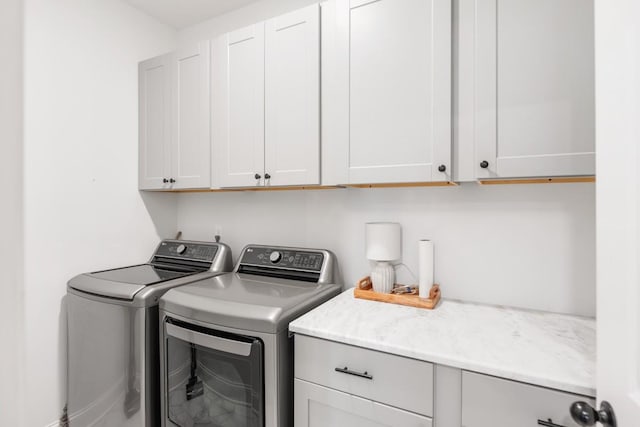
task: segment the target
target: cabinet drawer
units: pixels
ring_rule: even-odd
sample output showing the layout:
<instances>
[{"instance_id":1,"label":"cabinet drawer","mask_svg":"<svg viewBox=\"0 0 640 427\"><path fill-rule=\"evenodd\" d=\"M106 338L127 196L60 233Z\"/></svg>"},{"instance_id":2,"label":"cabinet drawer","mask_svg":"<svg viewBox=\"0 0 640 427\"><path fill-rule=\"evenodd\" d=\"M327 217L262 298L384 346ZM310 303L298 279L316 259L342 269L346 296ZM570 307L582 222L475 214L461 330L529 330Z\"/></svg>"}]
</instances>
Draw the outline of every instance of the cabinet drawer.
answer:
<instances>
[{"instance_id":1,"label":"cabinet drawer","mask_svg":"<svg viewBox=\"0 0 640 427\"><path fill-rule=\"evenodd\" d=\"M586 397L488 376L469 372L463 372L462 379L462 427L539 427L538 420L545 421L551 420L555 424L566 427L579 427L576 423L572 421L569 411L570 406L574 401L581 400L588 401L591 405L595 406L593 399Z\"/></svg>"},{"instance_id":2,"label":"cabinet drawer","mask_svg":"<svg viewBox=\"0 0 640 427\"><path fill-rule=\"evenodd\" d=\"M295 377L379 402L427 416L433 416L433 365L425 362L334 342L300 335L295 336Z\"/></svg>"},{"instance_id":3,"label":"cabinet drawer","mask_svg":"<svg viewBox=\"0 0 640 427\"><path fill-rule=\"evenodd\" d=\"M295 390L294 423L295 427L432 427L432 419L384 405L375 402L297 379L294 385Z\"/></svg>"}]
</instances>

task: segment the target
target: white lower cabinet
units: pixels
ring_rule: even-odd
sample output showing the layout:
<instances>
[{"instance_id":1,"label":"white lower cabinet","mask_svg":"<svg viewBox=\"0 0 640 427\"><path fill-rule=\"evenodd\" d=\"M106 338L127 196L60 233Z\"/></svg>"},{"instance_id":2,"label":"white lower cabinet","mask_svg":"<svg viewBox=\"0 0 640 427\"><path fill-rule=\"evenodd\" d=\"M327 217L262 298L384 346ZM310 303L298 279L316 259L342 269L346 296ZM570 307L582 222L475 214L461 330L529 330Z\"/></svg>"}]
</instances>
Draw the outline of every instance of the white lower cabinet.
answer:
<instances>
[{"instance_id":1,"label":"white lower cabinet","mask_svg":"<svg viewBox=\"0 0 640 427\"><path fill-rule=\"evenodd\" d=\"M302 335L295 335L295 423L297 427L312 426L353 427L377 426L412 427L432 425L433 407L433 365L426 362L381 352Z\"/></svg>"},{"instance_id":2,"label":"white lower cabinet","mask_svg":"<svg viewBox=\"0 0 640 427\"><path fill-rule=\"evenodd\" d=\"M594 407L596 403L591 398L536 386L464 371L462 375L462 427L535 427L542 425L553 427L579 427L571 418L569 408L574 401L586 401Z\"/></svg>"},{"instance_id":3,"label":"white lower cabinet","mask_svg":"<svg viewBox=\"0 0 640 427\"><path fill-rule=\"evenodd\" d=\"M579 427L570 417L570 405L577 401L584 401L595 407L594 398L472 372L328 340L295 334L294 390L294 427L423 427Z\"/></svg>"},{"instance_id":4,"label":"white lower cabinet","mask_svg":"<svg viewBox=\"0 0 640 427\"><path fill-rule=\"evenodd\" d=\"M388 406L363 398L298 379L295 379L294 387L295 391L294 422L296 427L385 427L432 427L432 419Z\"/></svg>"}]
</instances>

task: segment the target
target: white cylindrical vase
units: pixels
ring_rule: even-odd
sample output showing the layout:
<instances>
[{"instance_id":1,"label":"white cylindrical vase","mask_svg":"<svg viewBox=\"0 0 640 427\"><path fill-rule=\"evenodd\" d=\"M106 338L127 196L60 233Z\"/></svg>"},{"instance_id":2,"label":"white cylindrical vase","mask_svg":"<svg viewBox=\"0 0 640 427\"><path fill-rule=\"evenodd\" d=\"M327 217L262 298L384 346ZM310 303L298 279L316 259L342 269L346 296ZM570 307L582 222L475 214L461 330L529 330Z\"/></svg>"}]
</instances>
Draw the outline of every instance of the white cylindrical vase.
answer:
<instances>
[{"instance_id":1,"label":"white cylindrical vase","mask_svg":"<svg viewBox=\"0 0 640 427\"><path fill-rule=\"evenodd\" d=\"M419 298L428 298L430 290L434 283L434 251L433 242L429 240L419 240L419 251L418 255L419 263Z\"/></svg>"},{"instance_id":2,"label":"white cylindrical vase","mask_svg":"<svg viewBox=\"0 0 640 427\"><path fill-rule=\"evenodd\" d=\"M393 266L390 262L382 261L378 261L370 274L373 289L375 292L384 293L391 293L392 290L395 283L395 271Z\"/></svg>"}]
</instances>

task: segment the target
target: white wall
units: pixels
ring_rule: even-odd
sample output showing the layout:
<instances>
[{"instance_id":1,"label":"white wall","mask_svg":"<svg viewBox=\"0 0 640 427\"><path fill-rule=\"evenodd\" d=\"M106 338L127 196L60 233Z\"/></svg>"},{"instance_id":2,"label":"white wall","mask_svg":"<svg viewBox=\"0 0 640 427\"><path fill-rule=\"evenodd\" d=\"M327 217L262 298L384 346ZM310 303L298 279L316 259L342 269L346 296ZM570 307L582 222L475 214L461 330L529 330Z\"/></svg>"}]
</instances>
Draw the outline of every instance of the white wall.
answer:
<instances>
[{"instance_id":1,"label":"white wall","mask_svg":"<svg viewBox=\"0 0 640 427\"><path fill-rule=\"evenodd\" d=\"M250 243L275 244L327 248L337 253L346 286L351 286L370 271L364 248L364 223L371 221L398 221L403 226L403 262L417 274L417 240L433 239L436 249L435 275L445 297L543 310L593 316L595 312L595 202L593 184L567 184L488 186L465 184L454 188L347 189L316 191L257 192L194 194L181 194L178 209L178 227L187 239L211 239L218 228L236 257L244 245ZM399 269L398 280L406 283L413 280L404 269Z\"/></svg>"},{"instance_id":2,"label":"white wall","mask_svg":"<svg viewBox=\"0 0 640 427\"><path fill-rule=\"evenodd\" d=\"M25 6L25 242L26 385L24 414L26 426L43 426L57 421L65 401L65 309L63 300L67 280L78 273L147 260L161 236L172 235L175 225L175 208L170 196L155 194L141 196L137 190L137 62L175 48L175 32L118 0L27 0Z\"/></svg>"},{"instance_id":3,"label":"white wall","mask_svg":"<svg viewBox=\"0 0 640 427\"><path fill-rule=\"evenodd\" d=\"M0 4L0 71L0 183L2 183L2 200L0 204L0 233L2 237L0 244L0 291L2 306L0 314L0 377L0 426L20 426L20 410L23 364L23 317L22 296L23 282L22 184L23 163L22 158L22 0L3 0Z\"/></svg>"}]
</instances>

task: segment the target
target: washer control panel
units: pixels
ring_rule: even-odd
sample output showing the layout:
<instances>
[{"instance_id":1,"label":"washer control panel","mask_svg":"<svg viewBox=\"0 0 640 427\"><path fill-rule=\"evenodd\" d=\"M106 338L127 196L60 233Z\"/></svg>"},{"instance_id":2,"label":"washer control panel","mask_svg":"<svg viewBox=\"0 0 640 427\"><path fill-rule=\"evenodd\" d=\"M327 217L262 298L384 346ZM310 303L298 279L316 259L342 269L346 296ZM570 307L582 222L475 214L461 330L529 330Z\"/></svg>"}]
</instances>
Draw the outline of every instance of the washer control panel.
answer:
<instances>
[{"instance_id":1,"label":"washer control panel","mask_svg":"<svg viewBox=\"0 0 640 427\"><path fill-rule=\"evenodd\" d=\"M290 269L312 271L317 272L321 271L324 260L324 254L321 252L317 252L293 249L265 247L252 247L247 248L244 252L241 262L241 264L276 267L284 269Z\"/></svg>"},{"instance_id":2,"label":"washer control panel","mask_svg":"<svg viewBox=\"0 0 640 427\"><path fill-rule=\"evenodd\" d=\"M202 261L212 262L215 257L218 247L216 244L208 244L199 242L177 241L166 240L162 241L156 252L155 256L165 257L169 257Z\"/></svg>"}]
</instances>

